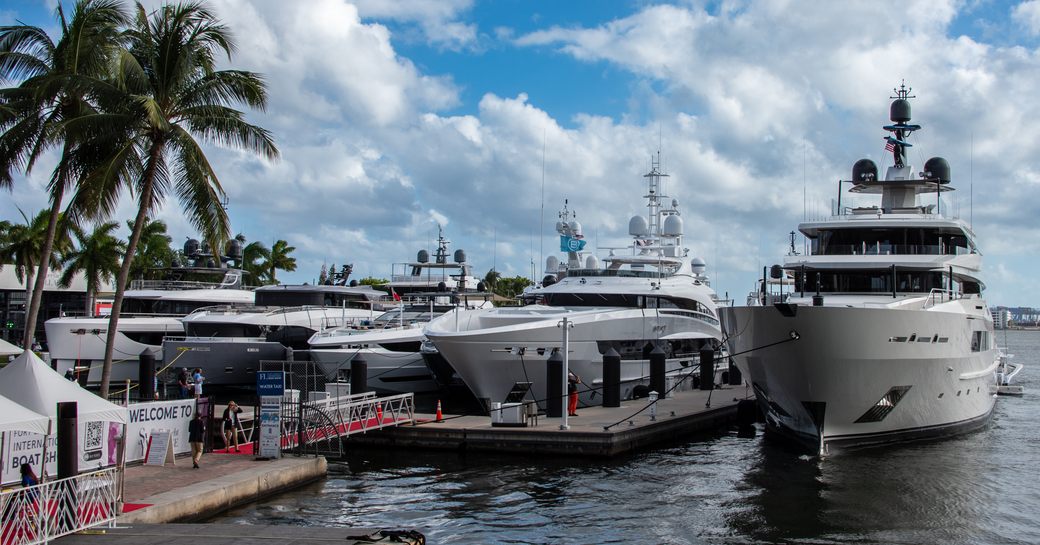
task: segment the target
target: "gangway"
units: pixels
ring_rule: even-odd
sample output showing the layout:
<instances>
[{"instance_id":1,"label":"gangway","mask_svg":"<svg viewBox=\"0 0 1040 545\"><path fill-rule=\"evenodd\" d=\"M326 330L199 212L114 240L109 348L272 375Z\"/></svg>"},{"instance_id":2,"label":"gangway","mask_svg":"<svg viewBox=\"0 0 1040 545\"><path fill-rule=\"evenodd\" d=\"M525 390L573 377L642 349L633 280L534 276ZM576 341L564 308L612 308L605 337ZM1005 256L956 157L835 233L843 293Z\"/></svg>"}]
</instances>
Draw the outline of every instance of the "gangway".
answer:
<instances>
[{"instance_id":1,"label":"gangway","mask_svg":"<svg viewBox=\"0 0 1040 545\"><path fill-rule=\"evenodd\" d=\"M310 401L283 401L281 420L282 424L281 441L283 450L291 450L301 454L304 450L339 456L343 455L342 438L379 429L415 423L414 394L408 393L376 398L374 391Z\"/></svg>"}]
</instances>

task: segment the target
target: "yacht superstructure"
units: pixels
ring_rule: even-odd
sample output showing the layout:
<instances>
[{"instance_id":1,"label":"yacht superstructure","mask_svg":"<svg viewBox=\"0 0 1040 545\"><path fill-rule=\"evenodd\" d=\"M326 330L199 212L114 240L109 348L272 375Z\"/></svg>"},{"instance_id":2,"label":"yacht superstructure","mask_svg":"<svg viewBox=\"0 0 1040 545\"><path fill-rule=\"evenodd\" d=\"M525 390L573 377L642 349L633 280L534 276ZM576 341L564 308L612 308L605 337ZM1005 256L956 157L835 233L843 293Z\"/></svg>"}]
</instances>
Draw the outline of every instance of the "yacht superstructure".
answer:
<instances>
[{"instance_id":1,"label":"yacht superstructure","mask_svg":"<svg viewBox=\"0 0 1040 545\"><path fill-rule=\"evenodd\" d=\"M771 275L774 279L794 277L783 296L769 291L764 278L746 306L721 309L731 355L754 389L770 430L824 454L834 447L866 445L946 435L975 429L987 423L995 401L992 390L998 359L990 312L982 296L981 259L971 227L962 220L941 215L941 194L951 191L949 163L938 157L927 160L922 172L915 172L907 162L908 137L921 126L910 124L909 88L896 89L886 143L894 162L880 180L875 163L867 158L854 163L850 194L879 196L880 204L841 208L830 218L800 223L799 230L811 243L808 255L790 253Z\"/></svg>"},{"instance_id":2,"label":"yacht superstructure","mask_svg":"<svg viewBox=\"0 0 1040 545\"><path fill-rule=\"evenodd\" d=\"M581 376L587 387L580 394L583 404L600 404L602 354L612 347L622 356L622 397L629 398L635 385L647 383L649 375L649 352L657 346L666 352L668 372L696 366L700 348L717 347L722 337L714 296L704 272L703 260L689 258L682 244L683 224L677 201L665 196L662 185L665 177L656 160L646 177L648 216L634 216L629 223L631 245L614 249L601 262L595 255L585 255L581 226L566 207L557 225L562 251L567 257L563 264L553 256L547 260L547 276L540 288L526 293L524 298L535 302L526 306L452 311L429 323L425 335L484 405L503 400L515 382L530 382L532 395L544 407L546 396L546 359L562 345L560 323L565 316L573 326L569 339L570 368Z\"/></svg>"}]
</instances>

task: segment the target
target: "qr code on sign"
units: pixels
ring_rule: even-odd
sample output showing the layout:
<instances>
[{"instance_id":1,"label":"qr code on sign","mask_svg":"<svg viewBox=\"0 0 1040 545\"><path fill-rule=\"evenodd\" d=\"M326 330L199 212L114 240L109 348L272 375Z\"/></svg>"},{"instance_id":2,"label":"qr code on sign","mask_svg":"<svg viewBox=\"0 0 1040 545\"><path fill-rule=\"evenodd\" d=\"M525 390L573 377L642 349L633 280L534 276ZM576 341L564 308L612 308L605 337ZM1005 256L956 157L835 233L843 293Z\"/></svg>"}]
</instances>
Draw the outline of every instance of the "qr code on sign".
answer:
<instances>
[{"instance_id":1,"label":"qr code on sign","mask_svg":"<svg viewBox=\"0 0 1040 545\"><path fill-rule=\"evenodd\" d=\"M100 421L86 422L85 429L84 450L98 450L102 448L103 427L104 423Z\"/></svg>"}]
</instances>

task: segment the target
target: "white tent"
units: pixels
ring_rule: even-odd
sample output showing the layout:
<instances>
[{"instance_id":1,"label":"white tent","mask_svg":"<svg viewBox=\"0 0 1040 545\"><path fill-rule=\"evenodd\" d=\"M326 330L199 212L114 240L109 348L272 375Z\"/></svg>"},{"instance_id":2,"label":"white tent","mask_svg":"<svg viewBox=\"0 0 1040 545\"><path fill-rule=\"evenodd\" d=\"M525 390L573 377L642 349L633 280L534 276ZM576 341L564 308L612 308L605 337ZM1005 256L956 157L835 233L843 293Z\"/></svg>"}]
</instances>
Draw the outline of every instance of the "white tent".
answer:
<instances>
[{"instance_id":1,"label":"white tent","mask_svg":"<svg viewBox=\"0 0 1040 545\"><path fill-rule=\"evenodd\" d=\"M0 394L0 432L4 432L14 430L27 431L46 435L48 432L48 418L42 415L32 411L5 397Z\"/></svg>"},{"instance_id":2,"label":"white tent","mask_svg":"<svg viewBox=\"0 0 1040 545\"><path fill-rule=\"evenodd\" d=\"M68 380L52 369L31 351L25 351L12 362L0 370L0 394L30 410L51 418L57 418L57 403L73 401L77 402L78 420L83 421L113 421L123 423L127 423L127 410L103 399Z\"/></svg>"},{"instance_id":3,"label":"white tent","mask_svg":"<svg viewBox=\"0 0 1040 545\"><path fill-rule=\"evenodd\" d=\"M0 357L4 357L17 355L22 353L24 350L0 338Z\"/></svg>"}]
</instances>

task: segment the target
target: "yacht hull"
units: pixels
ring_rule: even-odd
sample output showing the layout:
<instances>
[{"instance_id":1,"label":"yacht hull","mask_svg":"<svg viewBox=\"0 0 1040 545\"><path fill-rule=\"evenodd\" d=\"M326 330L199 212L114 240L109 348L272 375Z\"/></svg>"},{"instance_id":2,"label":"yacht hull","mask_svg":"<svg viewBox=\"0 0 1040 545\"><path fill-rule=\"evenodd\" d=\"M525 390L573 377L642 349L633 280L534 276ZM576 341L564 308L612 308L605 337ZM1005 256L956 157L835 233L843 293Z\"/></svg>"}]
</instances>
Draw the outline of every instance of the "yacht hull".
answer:
<instances>
[{"instance_id":1,"label":"yacht hull","mask_svg":"<svg viewBox=\"0 0 1040 545\"><path fill-rule=\"evenodd\" d=\"M636 385L649 383L649 361L642 353L646 344L678 332L711 346L720 335L718 327L679 313L672 314L646 309L602 309L577 311L550 307L523 307L516 309L499 309L462 312L457 317L449 314L427 326L426 335L475 396L486 404L504 400L516 382L532 382L529 398L535 399L543 410L546 406L547 360L555 349L562 347L561 321L566 316L573 325L569 335L569 368L581 377L585 386L579 387L579 401L584 406L602 404L602 351L612 343L634 347L639 354L622 354L621 371L622 399L630 398ZM698 364L694 352L666 358L666 373L693 372Z\"/></svg>"},{"instance_id":2,"label":"yacht hull","mask_svg":"<svg viewBox=\"0 0 1040 545\"><path fill-rule=\"evenodd\" d=\"M993 372L998 359L987 309L978 299L961 299L924 310L784 305L720 309L731 355L753 388L770 430L823 455L834 448L862 446L951 435L970 431L986 424L994 407ZM972 343L984 338L976 351Z\"/></svg>"},{"instance_id":3,"label":"yacht hull","mask_svg":"<svg viewBox=\"0 0 1040 545\"><path fill-rule=\"evenodd\" d=\"M50 319L44 323L49 354L59 373L63 373L72 366L89 367L88 383L100 383L105 354L106 339L109 322L108 318L67 317ZM162 340L166 335L183 336L183 327L179 319L172 317L133 317L120 319L113 349L112 382L130 380L137 382L139 373L139 355L146 349L152 350L158 362L163 360Z\"/></svg>"},{"instance_id":4,"label":"yacht hull","mask_svg":"<svg viewBox=\"0 0 1040 545\"><path fill-rule=\"evenodd\" d=\"M317 363L328 379L332 380L344 375L349 376L352 358L359 356L365 360L367 367L367 387L380 395L391 395L403 393L427 393L437 391L439 387L420 352L404 352L392 351L376 347L357 349L337 349L327 350L311 349L310 354L311 360Z\"/></svg>"}]
</instances>

